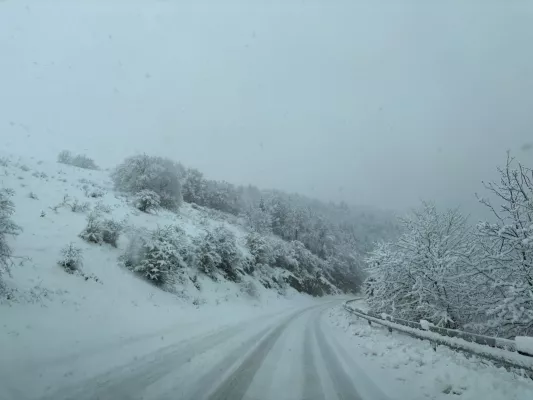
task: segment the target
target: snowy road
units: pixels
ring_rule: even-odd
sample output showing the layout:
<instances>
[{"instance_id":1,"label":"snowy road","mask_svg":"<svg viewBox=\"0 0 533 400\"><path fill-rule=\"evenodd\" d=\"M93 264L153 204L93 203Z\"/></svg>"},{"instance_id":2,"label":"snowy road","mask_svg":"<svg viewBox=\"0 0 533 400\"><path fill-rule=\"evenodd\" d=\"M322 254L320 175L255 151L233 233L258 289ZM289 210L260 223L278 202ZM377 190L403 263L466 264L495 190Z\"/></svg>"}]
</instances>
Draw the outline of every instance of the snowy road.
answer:
<instances>
[{"instance_id":1,"label":"snowy road","mask_svg":"<svg viewBox=\"0 0 533 400\"><path fill-rule=\"evenodd\" d=\"M23 391L17 393L17 398L94 400L140 399L145 400L210 399L214 400L263 399L329 399L377 400L386 398L363 373L347 351L331 332L325 317L326 311L336 303L310 307L288 313L252 319L180 340L154 351L149 352L124 365L108 371L103 368L89 379L71 380L67 386L57 382L49 382L44 395L23 396ZM79 365L66 375L77 376L83 368L90 368L90 364L98 363L98 355L94 354L92 362L81 359L77 361Z\"/></svg>"}]
</instances>

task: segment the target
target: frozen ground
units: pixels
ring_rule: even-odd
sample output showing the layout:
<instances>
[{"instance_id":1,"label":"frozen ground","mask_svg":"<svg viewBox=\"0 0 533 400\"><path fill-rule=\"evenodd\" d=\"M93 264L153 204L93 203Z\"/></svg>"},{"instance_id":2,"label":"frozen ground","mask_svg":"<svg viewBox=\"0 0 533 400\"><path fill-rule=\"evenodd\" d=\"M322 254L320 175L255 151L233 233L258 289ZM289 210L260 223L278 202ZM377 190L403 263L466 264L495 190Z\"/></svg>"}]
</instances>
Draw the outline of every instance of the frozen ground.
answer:
<instances>
[{"instance_id":1,"label":"frozen ground","mask_svg":"<svg viewBox=\"0 0 533 400\"><path fill-rule=\"evenodd\" d=\"M375 325L369 326L367 321L355 318L346 312L342 307L338 306L328 312L329 322L336 327L333 334L337 336L351 356L355 358L369 376L379 377L384 384L393 394L390 398L418 399L505 400L525 400L533 398L533 381L508 372L502 368L496 368L489 362L473 357L468 358L463 354L454 351L440 345L435 353L429 342L420 340L395 332L389 333L386 328ZM362 309L365 303L361 302L357 307Z\"/></svg>"}]
</instances>

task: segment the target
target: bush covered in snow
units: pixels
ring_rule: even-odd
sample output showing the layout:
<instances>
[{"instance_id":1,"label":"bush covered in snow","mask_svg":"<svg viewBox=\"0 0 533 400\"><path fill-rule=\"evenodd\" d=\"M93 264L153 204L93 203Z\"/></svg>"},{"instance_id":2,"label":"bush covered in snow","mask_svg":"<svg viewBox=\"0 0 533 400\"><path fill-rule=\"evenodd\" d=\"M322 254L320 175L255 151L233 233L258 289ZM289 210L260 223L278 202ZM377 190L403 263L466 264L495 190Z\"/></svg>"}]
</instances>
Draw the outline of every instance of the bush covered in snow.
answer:
<instances>
[{"instance_id":1,"label":"bush covered in snow","mask_svg":"<svg viewBox=\"0 0 533 400\"><path fill-rule=\"evenodd\" d=\"M73 273L82 269L83 265L83 258L82 249L77 247L71 242L68 246L64 247L61 251L61 258L58 262L59 265L64 268L67 273Z\"/></svg>"},{"instance_id":2,"label":"bush covered in snow","mask_svg":"<svg viewBox=\"0 0 533 400\"><path fill-rule=\"evenodd\" d=\"M85 196L91 198L99 198L104 196L105 194L105 192L101 189L97 187L91 187L87 185L84 185L83 189L84 189Z\"/></svg>"},{"instance_id":3,"label":"bush covered in snow","mask_svg":"<svg viewBox=\"0 0 533 400\"><path fill-rule=\"evenodd\" d=\"M1 189L0 192L0 294L2 294L2 288L3 286L1 278L4 273L10 274L10 267L12 264L12 253L7 241L7 236L15 236L21 231L20 227L13 222L11 218L15 210L15 206L11 199L14 193L8 189Z\"/></svg>"},{"instance_id":4,"label":"bush covered in snow","mask_svg":"<svg viewBox=\"0 0 533 400\"><path fill-rule=\"evenodd\" d=\"M252 298L258 298L260 294L256 284L252 281L246 280L248 281L242 281L240 284L240 288L241 292L247 295Z\"/></svg>"},{"instance_id":5,"label":"bush covered in snow","mask_svg":"<svg viewBox=\"0 0 533 400\"><path fill-rule=\"evenodd\" d=\"M263 264L270 265L274 260L274 252L272 247L269 241L266 237L252 231L246 238L246 244L252 256L255 265L259 265Z\"/></svg>"},{"instance_id":6,"label":"bush covered in snow","mask_svg":"<svg viewBox=\"0 0 533 400\"><path fill-rule=\"evenodd\" d=\"M102 219L99 213L92 212L87 218L87 224L83 231L78 235L83 239L91 243L100 244L107 243L114 247L117 247L117 243L122 229L122 224L112 219Z\"/></svg>"},{"instance_id":7,"label":"bush covered in snow","mask_svg":"<svg viewBox=\"0 0 533 400\"><path fill-rule=\"evenodd\" d=\"M112 212L112 207L109 205L101 201L99 201L95 204L94 208L94 212L99 213L104 213L108 214Z\"/></svg>"},{"instance_id":8,"label":"bush covered in snow","mask_svg":"<svg viewBox=\"0 0 533 400\"><path fill-rule=\"evenodd\" d=\"M166 226L168 227L158 229L147 235L135 235L130 239L130 243L122 259L124 266L146 279L157 286L171 289L174 284L184 280L183 271L187 266L187 262L190 257L189 250L190 252L189 244L184 232L175 226Z\"/></svg>"},{"instance_id":9,"label":"bush covered in snow","mask_svg":"<svg viewBox=\"0 0 533 400\"><path fill-rule=\"evenodd\" d=\"M64 204L67 206L71 209L72 212L79 213L84 213L89 211L91 207L90 203L86 202L80 202L77 198L73 198L75 199L70 200Z\"/></svg>"},{"instance_id":10,"label":"bush covered in snow","mask_svg":"<svg viewBox=\"0 0 533 400\"><path fill-rule=\"evenodd\" d=\"M60 163L69 165L85 169L96 170L100 168L95 164L94 160L85 155L79 154L81 155L73 155L70 151L64 150L59 153L57 161Z\"/></svg>"},{"instance_id":11,"label":"bush covered in snow","mask_svg":"<svg viewBox=\"0 0 533 400\"><path fill-rule=\"evenodd\" d=\"M282 240L278 240L273 242L273 254L274 258L273 265L279 268L294 272L299 269L299 264L296 252L294 248L291 243L286 242Z\"/></svg>"},{"instance_id":12,"label":"bush covered in snow","mask_svg":"<svg viewBox=\"0 0 533 400\"><path fill-rule=\"evenodd\" d=\"M134 195L144 190L149 190L157 193L160 197L160 206L171 210L176 210L180 205L182 201L181 183L180 180L184 173L184 169L180 164L168 159L160 157L144 155L138 155L127 158L123 163L116 167L111 176L117 190Z\"/></svg>"},{"instance_id":13,"label":"bush covered in snow","mask_svg":"<svg viewBox=\"0 0 533 400\"><path fill-rule=\"evenodd\" d=\"M126 229L126 234L128 238L128 244L123 254L119 258L122 265L128 269L133 271L135 267L139 264L142 259L144 255L143 251L144 247L148 240L150 236L150 232L145 229L140 229L131 227Z\"/></svg>"},{"instance_id":14,"label":"bush covered in snow","mask_svg":"<svg viewBox=\"0 0 533 400\"><path fill-rule=\"evenodd\" d=\"M240 265L241 255L237 247L235 235L229 229L224 226L219 226L198 241L199 253L197 259L198 268L209 276L214 278L217 269L228 279L237 282L241 280L237 270Z\"/></svg>"},{"instance_id":15,"label":"bush covered in snow","mask_svg":"<svg viewBox=\"0 0 533 400\"><path fill-rule=\"evenodd\" d=\"M161 204L161 198L157 193L152 190L144 189L135 194L134 199L134 204L137 209L143 212L148 213L152 211L156 211L160 208Z\"/></svg>"},{"instance_id":16,"label":"bush covered in snow","mask_svg":"<svg viewBox=\"0 0 533 400\"><path fill-rule=\"evenodd\" d=\"M195 243L198 249L198 253L196 259L196 265L198 270L202 272L213 279L216 280L217 269L222 261L221 257L218 253L216 243L209 234L204 237L200 237L196 238Z\"/></svg>"},{"instance_id":17,"label":"bush covered in snow","mask_svg":"<svg viewBox=\"0 0 533 400\"><path fill-rule=\"evenodd\" d=\"M69 208L72 212L79 213L84 213L89 211L91 207L91 204L87 202L81 202L76 198L72 198L68 195L64 195L62 202L56 205L48 208L57 213L59 209L64 208Z\"/></svg>"}]
</instances>

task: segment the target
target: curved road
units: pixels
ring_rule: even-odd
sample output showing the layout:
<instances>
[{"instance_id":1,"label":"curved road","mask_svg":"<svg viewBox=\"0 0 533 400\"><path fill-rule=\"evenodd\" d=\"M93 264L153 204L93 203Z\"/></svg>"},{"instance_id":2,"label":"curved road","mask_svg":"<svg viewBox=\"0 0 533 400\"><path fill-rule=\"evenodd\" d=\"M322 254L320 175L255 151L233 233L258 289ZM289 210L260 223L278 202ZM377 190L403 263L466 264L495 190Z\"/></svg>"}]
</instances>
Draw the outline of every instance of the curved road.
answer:
<instances>
[{"instance_id":1,"label":"curved road","mask_svg":"<svg viewBox=\"0 0 533 400\"><path fill-rule=\"evenodd\" d=\"M324 318L330 304L310 307L279 316L261 317L182 340L138 358L129 364L79 382L68 387L50 387L46 396L31 397L46 400L203 400L265 400L269 399L282 400L378 400L386 398L343 348L341 342L328 332L330 328Z\"/></svg>"}]
</instances>

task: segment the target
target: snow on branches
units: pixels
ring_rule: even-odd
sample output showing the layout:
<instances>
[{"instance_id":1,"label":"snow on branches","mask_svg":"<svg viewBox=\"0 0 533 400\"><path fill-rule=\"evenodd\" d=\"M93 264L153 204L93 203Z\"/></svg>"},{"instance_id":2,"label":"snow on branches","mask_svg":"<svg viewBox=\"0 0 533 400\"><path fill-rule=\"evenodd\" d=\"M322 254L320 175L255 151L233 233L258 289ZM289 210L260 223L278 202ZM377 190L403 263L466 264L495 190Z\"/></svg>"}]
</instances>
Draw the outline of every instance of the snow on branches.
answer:
<instances>
[{"instance_id":1,"label":"snow on branches","mask_svg":"<svg viewBox=\"0 0 533 400\"><path fill-rule=\"evenodd\" d=\"M492 293L492 297L486 306L490 322L490 327L507 336L519 334L533 335L533 170L515 161L508 153L506 166L498 169L500 181L484 183L485 188L490 192L492 199L479 198L480 202L490 210L494 217L494 222L483 222L478 225L479 244L482 254L482 258L475 268L478 273L484 277ZM498 201L499 207L493 204Z\"/></svg>"},{"instance_id":2,"label":"snow on branches","mask_svg":"<svg viewBox=\"0 0 533 400\"><path fill-rule=\"evenodd\" d=\"M425 203L410 216L402 220L404 232L396 243L379 244L367 259L369 277L365 284L369 305L374 311L389 313L399 317L416 320L425 319L440 326L461 328L504 337L512 337L518 335L533 335L533 171L508 156L505 166L498 168L499 180L483 184L489 193L489 198L477 198L491 213L491 220L481 222L472 229L457 209L439 213L433 204Z\"/></svg>"}]
</instances>

